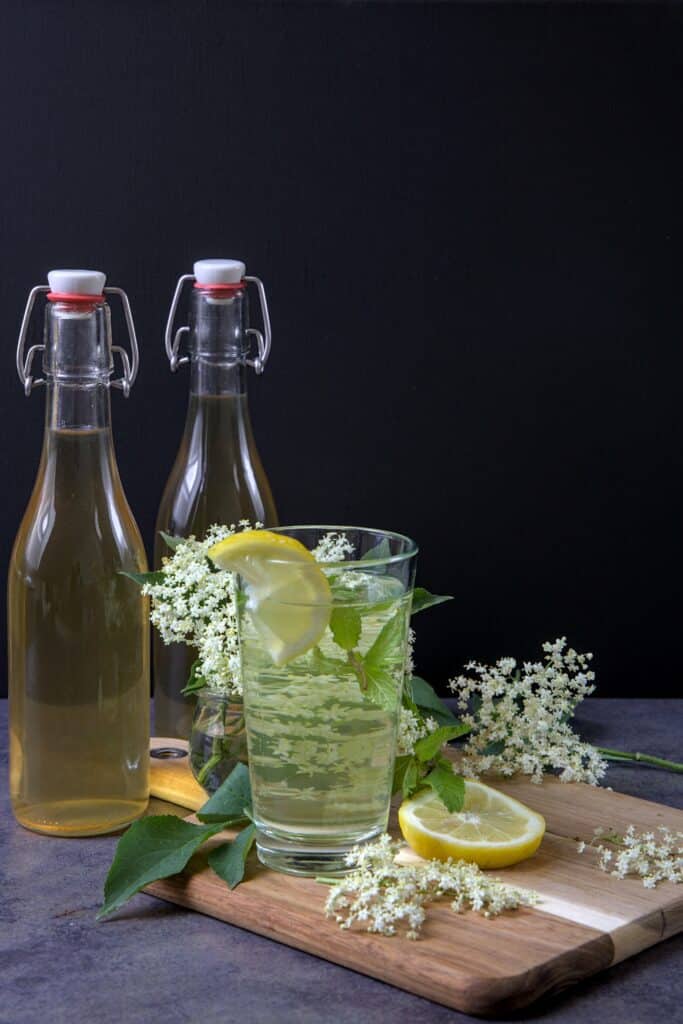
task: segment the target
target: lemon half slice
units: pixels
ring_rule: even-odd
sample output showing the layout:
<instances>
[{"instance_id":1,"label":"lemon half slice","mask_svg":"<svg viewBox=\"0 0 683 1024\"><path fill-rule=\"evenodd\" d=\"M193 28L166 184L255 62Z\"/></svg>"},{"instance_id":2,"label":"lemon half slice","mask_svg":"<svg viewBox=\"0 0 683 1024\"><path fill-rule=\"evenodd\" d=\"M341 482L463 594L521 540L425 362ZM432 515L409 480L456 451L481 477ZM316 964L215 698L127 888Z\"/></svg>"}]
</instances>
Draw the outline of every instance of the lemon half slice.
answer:
<instances>
[{"instance_id":1,"label":"lemon half slice","mask_svg":"<svg viewBox=\"0 0 683 1024\"><path fill-rule=\"evenodd\" d=\"M219 542L209 549L208 556L218 568L238 573L245 582L247 605L254 627L275 665L280 667L309 650L319 642L329 622L332 602L329 584L311 552L298 541L288 536L264 530L249 530L238 533Z\"/></svg>"},{"instance_id":2,"label":"lemon half slice","mask_svg":"<svg viewBox=\"0 0 683 1024\"><path fill-rule=\"evenodd\" d=\"M500 868L514 864L533 855L538 848L545 832L545 819L518 801L480 782L466 779L464 804L460 812L450 813L431 789L423 791L413 798L403 802L399 810L399 824L404 837L414 851L424 858L445 860L450 857L476 863L483 868Z\"/></svg>"}]
</instances>

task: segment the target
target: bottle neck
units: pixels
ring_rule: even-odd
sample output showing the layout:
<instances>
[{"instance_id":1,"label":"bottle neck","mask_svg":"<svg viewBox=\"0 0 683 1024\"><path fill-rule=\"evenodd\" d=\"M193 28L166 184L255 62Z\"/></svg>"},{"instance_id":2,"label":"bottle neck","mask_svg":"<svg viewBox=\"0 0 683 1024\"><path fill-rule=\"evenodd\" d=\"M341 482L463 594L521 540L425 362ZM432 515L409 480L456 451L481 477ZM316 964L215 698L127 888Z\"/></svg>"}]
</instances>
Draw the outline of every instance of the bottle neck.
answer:
<instances>
[{"instance_id":1,"label":"bottle neck","mask_svg":"<svg viewBox=\"0 0 683 1024\"><path fill-rule=\"evenodd\" d=\"M92 303L48 302L46 309L43 367L47 388L46 417L46 443L55 432L88 433L94 431L107 432L106 437L110 437L110 379L113 368L111 338L110 311L106 303L96 301Z\"/></svg>"},{"instance_id":2,"label":"bottle neck","mask_svg":"<svg viewBox=\"0 0 683 1024\"><path fill-rule=\"evenodd\" d=\"M246 395L246 362L248 347L246 332L247 310L247 299L245 290L241 289L235 292L226 293L194 289L191 303L190 320L189 350L191 367L190 391L192 396Z\"/></svg>"}]
</instances>

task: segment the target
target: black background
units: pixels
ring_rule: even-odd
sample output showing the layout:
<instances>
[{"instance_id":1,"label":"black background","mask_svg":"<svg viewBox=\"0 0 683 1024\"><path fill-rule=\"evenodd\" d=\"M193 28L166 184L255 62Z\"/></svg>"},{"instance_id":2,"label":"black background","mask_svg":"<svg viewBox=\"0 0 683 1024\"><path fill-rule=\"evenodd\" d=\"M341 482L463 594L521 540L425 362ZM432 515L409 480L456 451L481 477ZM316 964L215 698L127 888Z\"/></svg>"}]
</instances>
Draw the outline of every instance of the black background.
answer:
<instances>
[{"instance_id":1,"label":"black background","mask_svg":"<svg viewBox=\"0 0 683 1024\"><path fill-rule=\"evenodd\" d=\"M34 479L41 443L43 392L26 401L14 372L14 346L26 293L54 266L102 268L131 298L142 349L141 375L129 401L114 393L114 430L124 486L150 549L157 503L179 441L186 401L187 375L169 375L161 335L175 280L200 256L238 256L267 283L274 329L273 356L264 377L250 381L255 432L283 522L348 522L406 531L421 543L419 581L456 599L419 619L418 668L440 686L469 658L532 657L541 641L565 633L580 650L594 650L601 694L680 694L682 287L681 146L683 10L672 6L552 6L40 2L4 3L0 19L1 236L0 311L3 338L0 545L4 564Z\"/></svg>"}]
</instances>

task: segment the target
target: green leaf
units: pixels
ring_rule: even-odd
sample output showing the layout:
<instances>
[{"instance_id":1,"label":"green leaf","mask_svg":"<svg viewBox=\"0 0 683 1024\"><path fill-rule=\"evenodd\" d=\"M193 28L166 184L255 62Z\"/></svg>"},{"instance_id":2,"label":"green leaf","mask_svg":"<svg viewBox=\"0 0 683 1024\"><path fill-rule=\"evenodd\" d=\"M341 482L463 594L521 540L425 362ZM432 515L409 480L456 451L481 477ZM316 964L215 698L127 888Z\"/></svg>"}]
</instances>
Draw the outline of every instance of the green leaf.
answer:
<instances>
[{"instance_id":1,"label":"green leaf","mask_svg":"<svg viewBox=\"0 0 683 1024\"><path fill-rule=\"evenodd\" d=\"M255 840L256 834L256 827L252 824L242 830L232 842L218 845L211 850L208 856L208 863L217 875L227 883L230 889L234 889L244 878L247 857Z\"/></svg>"},{"instance_id":2,"label":"green leaf","mask_svg":"<svg viewBox=\"0 0 683 1024\"><path fill-rule=\"evenodd\" d=\"M404 778L407 770L410 764L414 759L411 755L400 755L395 758L392 788L392 795L402 790Z\"/></svg>"},{"instance_id":3,"label":"green leaf","mask_svg":"<svg viewBox=\"0 0 683 1024\"><path fill-rule=\"evenodd\" d=\"M330 627L335 643L348 652L357 646L362 632L362 624L360 614L355 608L339 606L332 611L330 619Z\"/></svg>"},{"instance_id":4,"label":"green leaf","mask_svg":"<svg viewBox=\"0 0 683 1024\"><path fill-rule=\"evenodd\" d=\"M157 585L164 581L164 572L161 570L143 573L121 571L120 574L132 580L139 585L142 586L146 584Z\"/></svg>"},{"instance_id":5,"label":"green leaf","mask_svg":"<svg viewBox=\"0 0 683 1024\"><path fill-rule=\"evenodd\" d=\"M160 531L160 535L166 544L171 550L174 550L186 539L181 537L172 536L163 531Z\"/></svg>"},{"instance_id":6,"label":"green leaf","mask_svg":"<svg viewBox=\"0 0 683 1024\"><path fill-rule=\"evenodd\" d=\"M151 882L174 875L183 870L190 858L203 842L220 831L224 824L197 826L172 815L147 817L133 823L119 841L104 887L104 904L96 917L100 919L114 912L143 887Z\"/></svg>"},{"instance_id":7,"label":"green leaf","mask_svg":"<svg viewBox=\"0 0 683 1024\"><path fill-rule=\"evenodd\" d=\"M442 746L450 740L469 732L469 726L462 724L451 726L444 726L419 740L415 744L414 750L415 754L420 761L424 763L435 757L440 751Z\"/></svg>"},{"instance_id":8,"label":"green leaf","mask_svg":"<svg viewBox=\"0 0 683 1024\"><path fill-rule=\"evenodd\" d=\"M391 548L388 539L385 537L376 545L368 550L362 555L360 560L364 561L373 560L384 560L391 557Z\"/></svg>"},{"instance_id":9,"label":"green leaf","mask_svg":"<svg viewBox=\"0 0 683 1024\"><path fill-rule=\"evenodd\" d=\"M410 683L412 699L421 711L434 717L441 725L458 724L456 717L437 695L431 685L419 676L413 676Z\"/></svg>"},{"instance_id":10,"label":"green leaf","mask_svg":"<svg viewBox=\"0 0 683 1024\"><path fill-rule=\"evenodd\" d=\"M430 786L450 813L459 812L463 807L465 792L465 785L463 777L456 774L450 765L439 764L421 781L425 784Z\"/></svg>"},{"instance_id":11,"label":"green leaf","mask_svg":"<svg viewBox=\"0 0 683 1024\"><path fill-rule=\"evenodd\" d=\"M442 595L434 595L428 592L425 588L417 587L413 592L411 614L414 615L428 608L454 599L452 596Z\"/></svg>"},{"instance_id":12,"label":"green leaf","mask_svg":"<svg viewBox=\"0 0 683 1024\"><path fill-rule=\"evenodd\" d=\"M347 673L351 671L351 667L348 661L342 658L331 658L326 656L319 647L314 647L311 651L309 656L311 661L311 672L315 675Z\"/></svg>"},{"instance_id":13,"label":"green leaf","mask_svg":"<svg viewBox=\"0 0 683 1024\"><path fill-rule=\"evenodd\" d=\"M248 816L244 811L251 808L251 792L248 768L241 761L235 767L227 778L197 813L199 820L206 823L220 822L224 825L236 823L247 820Z\"/></svg>"},{"instance_id":14,"label":"green leaf","mask_svg":"<svg viewBox=\"0 0 683 1024\"><path fill-rule=\"evenodd\" d=\"M385 624L364 657L354 652L349 654L349 660L358 676L361 689L372 702L389 711L393 711L400 696L397 691L396 672L403 660L405 648L404 643L405 620L402 611L397 611Z\"/></svg>"},{"instance_id":15,"label":"green leaf","mask_svg":"<svg viewBox=\"0 0 683 1024\"><path fill-rule=\"evenodd\" d=\"M370 648L365 655L364 660L366 668L373 669L380 669L395 668L404 658L404 644L405 620L403 612L399 610L384 625Z\"/></svg>"},{"instance_id":16,"label":"green leaf","mask_svg":"<svg viewBox=\"0 0 683 1024\"><path fill-rule=\"evenodd\" d=\"M186 685L181 691L182 696L188 696L198 692L206 687L206 681L199 671L200 660L198 659L193 662L190 670L190 674Z\"/></svg>"},{"instance_id":17,"label":"green leaf","mask_svg":"<svg viewBox=\"0 0 683 1024\"><path fill-rule=\"evenodd\" d=\"M403 779L402 788L404 798L410 798L419 786L421 772L419 763L415 757L410 757L410 763L406 769Z\"/></svg>"}]
</instances>

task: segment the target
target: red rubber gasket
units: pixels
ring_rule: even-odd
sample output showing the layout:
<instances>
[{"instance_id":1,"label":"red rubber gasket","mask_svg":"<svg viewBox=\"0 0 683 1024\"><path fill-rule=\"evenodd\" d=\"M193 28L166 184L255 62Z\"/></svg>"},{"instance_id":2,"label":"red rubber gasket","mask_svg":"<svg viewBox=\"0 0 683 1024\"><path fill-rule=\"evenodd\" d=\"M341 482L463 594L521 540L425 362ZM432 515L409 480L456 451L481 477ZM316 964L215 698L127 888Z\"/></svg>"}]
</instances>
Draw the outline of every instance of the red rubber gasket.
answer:
<instances>
[{"instance_id":1,"label":"red rubber gasket","mask_svg":"<svg viewBox=\"0 0 683 1024\"><path fill-rule=\"evenodd\" d=\"M105 302L105 294L95 295L87 295L75 293L70 293L48 292L46 297L48 301L55 302L86 303L91 304Z\"/></svg>"},{"instance_id":2,"label":"red rubber gasket","mask_svg":"<svg viewBox=\"0 0 683 1024\"><path fill-rule=\"evenodd\" d=\"M231 292L243 289L246 287L246 282L242 279L240 282L217 284L202 284L195 281L194 286L197 290L224 292Z\"/></svg>"}]
</instances>

